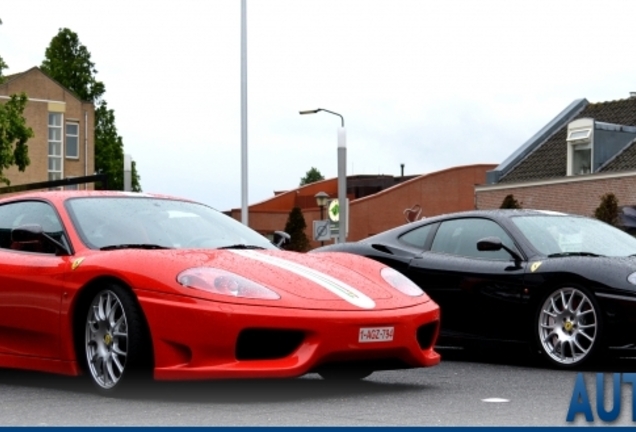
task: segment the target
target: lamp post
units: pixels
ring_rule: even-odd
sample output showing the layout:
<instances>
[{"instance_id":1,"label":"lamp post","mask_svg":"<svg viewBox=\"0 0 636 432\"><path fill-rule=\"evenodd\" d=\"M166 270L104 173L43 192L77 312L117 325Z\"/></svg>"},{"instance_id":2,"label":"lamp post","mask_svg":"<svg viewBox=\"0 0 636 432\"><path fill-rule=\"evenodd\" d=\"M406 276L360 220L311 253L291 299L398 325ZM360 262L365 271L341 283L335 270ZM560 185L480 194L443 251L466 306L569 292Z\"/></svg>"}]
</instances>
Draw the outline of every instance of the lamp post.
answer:
<instances>
[{"instance_id":1,"label":"lamp post","mask_svg":"<svg viewBox=\"0 0 636 432\"><path fill-rule=\"evenodd\" d=\"M339 214L338 216L339 228L338 243L346 243L347 223L346 181L346 131L343 116L335 112L321 108L317 108L319 109L299 111L300 115L313 114L323 111L340 117L341 121L341 126L338 130L338 194Z\"/></svg>"},{"instance_id":2,"label":"lamp post","mask_svg":"<svg viewBox=\"0 0 636 432\"><path fill-rule=\"evenodd\" d=\"M320 209L320 220L322 221L324 218L324 208L327 204L329 199L330 198L328 194L323 191L319 191L315 196L316 202ZM321 240L321 246L324 246L324 241Z\"/></svg>"},{"instance_id":3,"label":"lamp post","mask_svg":"<svg viewBox=\"0 0 636 432\"><path fill-rule=\"evenodd\" d=\"M241 90L241 222L245 225L249 226L248 209L248 150L247 146L248 142L247 129L247 37L246 0L242 0L241 5Z\"/></svg>"}]
</instances>

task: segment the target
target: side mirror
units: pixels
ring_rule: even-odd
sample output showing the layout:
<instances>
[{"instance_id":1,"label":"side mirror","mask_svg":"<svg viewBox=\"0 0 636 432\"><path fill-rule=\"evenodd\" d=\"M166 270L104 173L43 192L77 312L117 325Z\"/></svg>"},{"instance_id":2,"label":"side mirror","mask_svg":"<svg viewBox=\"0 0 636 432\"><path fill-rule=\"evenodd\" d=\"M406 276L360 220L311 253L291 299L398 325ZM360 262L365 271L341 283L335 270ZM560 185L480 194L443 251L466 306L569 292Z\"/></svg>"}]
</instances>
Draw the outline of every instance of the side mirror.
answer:
<instances>
[{"instance_id":1,"label":"side mirror","mask_svg":"<svg viewBox=\"0 0 636 432\"><path fill-rule=\"evenodd\" d=\"M68 247L44 232L42 226L35 224L27 224L15 228L11 230L11 241L20 244L30 244L42 242L47 242L53 245L57 251L58 254L70 255L70 251Z\"/></svg>"},{"instance_id":2,"label":"side mirror","mask_svg":"<svg viewBox=\"0 0 636 432\"><path fill-rule=\"evenodd\" d=\"M518 263L524 260L517 252L503 244L501 240L497 237L488 237L483 239L482 239L477 242L477 250L482 251L498 251L502 249L508 252L517 264Z\"/></svg>"},{"instance_id":3,"label":"side mirror","mask_svg":"<svg viewBox=\"0 0 636 432\"><path fill-rule=\"evenodd\" d=\"M281 247L290 242L291 236L287 233L283 231L275 231L274 236L273 242L277 247Z\"/></svg>"},{"instance_id":4,"label":"side mirror","mask_svg":"<svg viewBox=\"0 0 636 432\"><path fill-rule=\"evenodd\" d=\"M23 225L13 229L11 232L11 241L18 243L36 243L42 241L43 237L43 230L41 226L36 224L30 224L26 225Z\"/></svg>"},{"instance_id":5,"label":"side mirror","mask_svg":"<svg viewBox=\"0 0 636 432\"><path fill-rule=\"evenodd\" d=\"M498 237L489 237L482 239L477 242L477 250L482 251L498 251L502 249L503 245L501 241Z\"/></svg>"}]
</instances>

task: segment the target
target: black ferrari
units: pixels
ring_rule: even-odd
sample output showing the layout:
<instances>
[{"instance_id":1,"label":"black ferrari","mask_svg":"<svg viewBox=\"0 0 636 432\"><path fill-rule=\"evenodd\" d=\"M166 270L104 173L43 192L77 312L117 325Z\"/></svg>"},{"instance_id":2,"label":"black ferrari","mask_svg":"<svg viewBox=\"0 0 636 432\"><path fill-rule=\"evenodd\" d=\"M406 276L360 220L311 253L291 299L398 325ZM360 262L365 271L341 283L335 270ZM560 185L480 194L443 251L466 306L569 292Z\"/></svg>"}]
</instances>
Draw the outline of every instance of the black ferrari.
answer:
<instances>
[{"instance_id":1,"label":"black ferrari","mask_svg":"<svg viewBox=\"0 0 636 432\"><path fill-rule=\"evenodd\" d=\"M478 210L432 217L404 225L356 242L329 245L316 249L311 253L344 252L362 255L387 264L416 282L441 307L442 325L439 346L468 346L487 341L528 343L554 366L562 368L578 367L610 349L636 349L636 238L619 229L598 220L581 216L538 210Z\"/></svg>"}]
</instances>

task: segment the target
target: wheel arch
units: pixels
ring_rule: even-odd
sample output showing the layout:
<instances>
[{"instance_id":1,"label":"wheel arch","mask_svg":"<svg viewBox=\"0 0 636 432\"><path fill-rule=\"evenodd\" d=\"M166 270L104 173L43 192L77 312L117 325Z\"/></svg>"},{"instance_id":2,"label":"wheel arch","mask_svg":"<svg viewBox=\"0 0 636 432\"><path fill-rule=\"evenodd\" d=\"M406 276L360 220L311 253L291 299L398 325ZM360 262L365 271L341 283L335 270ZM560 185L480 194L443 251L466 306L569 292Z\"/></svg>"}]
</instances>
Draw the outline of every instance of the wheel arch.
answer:
<instances>
[{"instance_id":1,"label":"wheel arch","mask_svg":"<svg viewBox=\"0 0 636 432\"><path fill-rule=\"evenodd\" d=\"M82 357L82 341L84 337L84 333L83 320L85 319L84 312L96 293L109 285L117 285L129 292L136 303L142 316L151 351L151 358L154 368L154 349L151 332L148 322L143 309L136 294L130 285L119 278L111 276L100 276L90 281L80 288L75 296L74 301L71 305L69 312L72 338L73 342L73 351L74 359L77 363L82 373L86 373Z\"/></svg>"}]
</instances>

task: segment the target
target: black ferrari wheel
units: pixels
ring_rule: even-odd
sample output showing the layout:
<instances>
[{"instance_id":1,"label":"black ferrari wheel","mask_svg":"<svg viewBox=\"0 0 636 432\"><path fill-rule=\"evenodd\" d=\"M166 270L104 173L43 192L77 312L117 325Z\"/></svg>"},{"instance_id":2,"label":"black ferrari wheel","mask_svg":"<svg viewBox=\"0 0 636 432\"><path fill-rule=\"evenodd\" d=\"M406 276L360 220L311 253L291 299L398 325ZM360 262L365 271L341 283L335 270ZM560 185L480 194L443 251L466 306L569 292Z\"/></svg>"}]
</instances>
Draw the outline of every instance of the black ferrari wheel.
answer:
<instances>
[{"instance_id":1,"label":"black ferrari wheel","mask_svg":"<svg viewBox=\"0 0 636 432\"><path fill-rule=\"evenodd\" d=\"M134 381L141 379L149 378L151 373L151 352L148 333L146 329L145 321L135 299L129 291L117 285L111 285L106 288L99 290L89 303L84 324L84 352L85 368L93 383L99 391L105 394L113 394L130 385Z\"/></svg>"},{"instance_id":2,"label":"black ferrari wheel","mask_svg":"<svg viewBox=\"0 0 636 432\"><path fill-rule=\"evenodd\" d=\"M370 376L373 372L373 370L363 369L350 369L347 368L343 369L328 369L322 370L318 372L321 377L326 380L361 380Z\"/></svg>"},{"instance_id":3,"label":"black ferrari wheel","mask_svg":"<svg viewBox=\"0 0 636 432\"><path fill-rule=\"evenodd\" d=\"M574 368L590 360L595 354L600 344L601 334L601 316L599 307L594 298L583 289L574 287L561 287L549 293L541 304L537 314L536 328L537 344L544 358L551 364L560 368Z\"/></svg>"}]
</instances>

